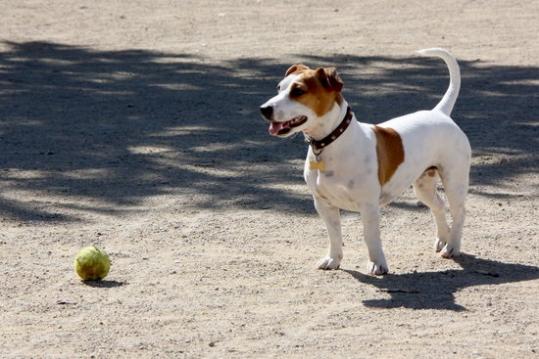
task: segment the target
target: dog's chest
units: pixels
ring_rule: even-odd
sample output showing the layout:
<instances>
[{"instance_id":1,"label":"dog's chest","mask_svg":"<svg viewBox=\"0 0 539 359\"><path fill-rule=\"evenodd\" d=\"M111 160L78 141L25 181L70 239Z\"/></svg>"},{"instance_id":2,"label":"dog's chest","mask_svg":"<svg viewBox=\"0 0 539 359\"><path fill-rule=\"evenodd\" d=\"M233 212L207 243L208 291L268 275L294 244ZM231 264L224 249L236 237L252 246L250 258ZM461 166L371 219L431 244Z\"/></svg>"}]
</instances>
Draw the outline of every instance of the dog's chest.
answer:
<instances>
[{"instance_id":1,"label":"dog's chest","mask_svg":"<svg viewBox=\"0 0 539 359\"><path fill-rule=\"evenodd\" d=\"M354 211L359 210L357 194L355 190L357 184L357 180L350 176L344 175L331 167L327 167L324 171L318 169L312 170L307 170L305 174L305 179L310 192L314 195L328 202L332 205L341 208Z\"/></svg>"}]
</instances>

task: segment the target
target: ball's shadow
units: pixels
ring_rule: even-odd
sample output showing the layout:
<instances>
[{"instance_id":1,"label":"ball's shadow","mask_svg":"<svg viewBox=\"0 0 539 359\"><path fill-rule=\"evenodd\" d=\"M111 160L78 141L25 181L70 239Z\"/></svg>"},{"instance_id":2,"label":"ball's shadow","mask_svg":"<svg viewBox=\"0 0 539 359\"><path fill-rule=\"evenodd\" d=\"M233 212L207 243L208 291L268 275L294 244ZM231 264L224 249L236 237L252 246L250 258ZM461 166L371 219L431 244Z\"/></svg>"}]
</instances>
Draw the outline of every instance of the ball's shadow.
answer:
<instances>
[{"instance_id":1,"label":"ball's shadow","mask_svg":"<svg viewBox=\"0 0 539 359\"><path fill-rule=\"evenodd\" d=\"M91 287L104 288L111 288L120 287L125 285L128 283L114 280L96 280L92 281L82 281L83 284Z\"/></svg>"}]
</instances>

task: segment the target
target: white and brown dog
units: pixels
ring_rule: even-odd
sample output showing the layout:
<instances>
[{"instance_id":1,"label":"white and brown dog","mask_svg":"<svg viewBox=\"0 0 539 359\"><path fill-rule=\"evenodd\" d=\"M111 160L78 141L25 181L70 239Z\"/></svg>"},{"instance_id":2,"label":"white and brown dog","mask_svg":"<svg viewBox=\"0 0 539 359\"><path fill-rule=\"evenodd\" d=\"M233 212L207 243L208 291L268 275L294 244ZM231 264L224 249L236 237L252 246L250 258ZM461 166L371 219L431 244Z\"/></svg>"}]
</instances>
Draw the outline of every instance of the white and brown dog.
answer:
<instances>
[{"instance_id":1,"label":"white and brown dog","mask_svg":"<svg viewBox=\"0 0 539 359\"><path fill-rule=\"evenodd\" d=\"M449 67L450 79L449 88L438 105L430 111L420 111L375 125L358 122L341 94L343 83L333 67L312 69L300 64L291 66L278 86L278 94L262 105L260 109L264 117L270 122L269 134L280 137L287 137L302 131L310 145L308 151L304 171L304 178L313 196L315 207L327 227L329 238L329 252L318 264L319 269L338 269L343 258L340 216L340 209L360 211L370 260L369 269L372 274L381 275L389 272L380 239L379 220L380 206L389 203L412 184L418 199L430 207L438 229L434 249L446 258L459 255L465 211L465 199L468 188L471 150L467 137L450 117L460 89L460 71L455 58L444 49L424 49L419 54L441 57ZM445 204L436 191L437 173L441 179L444 187L453 221L450 228L445 216Z\"/></svg>"}]
</instances>

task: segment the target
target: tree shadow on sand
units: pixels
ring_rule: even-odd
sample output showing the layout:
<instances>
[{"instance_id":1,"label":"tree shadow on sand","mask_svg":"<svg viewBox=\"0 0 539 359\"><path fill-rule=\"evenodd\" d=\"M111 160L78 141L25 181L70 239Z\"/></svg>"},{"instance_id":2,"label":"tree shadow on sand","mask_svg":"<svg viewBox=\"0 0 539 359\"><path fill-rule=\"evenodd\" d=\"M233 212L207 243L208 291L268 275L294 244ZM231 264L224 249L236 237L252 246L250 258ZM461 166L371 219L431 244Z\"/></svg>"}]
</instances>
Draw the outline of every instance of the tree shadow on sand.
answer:
<instances>
[{"instance_id":1,"label":"tree shadow on sand","mask_svg":"<svg viewBox=\"0 0 539 359\"><path fill-rule=\"evenodd\" d=\"M258 105L274 93L276 84L290 64L279 59L243 58L216 63L192 54L165 53L142 50L101 51L86 47L46 42L5 42L0 57L0 167L0 215L24 221L58 222L79 220L61 211L95 212L116 215L132 211L147 197L163 194L177 194L177 208L229 208L268 209L300 214L313 213L310 197L282 190L275 185L302 184L302 163L306 150L302 139L282 140L269 137L264 123L258 113ZM478 61L460 61L463 78L463 89L453 116L469 136L476 154L507 154L509 160L504 163L492 163L473 167L472 184L492 184L515 175L533 172L537 167L539 70L535 67L489 65ZM377 123L398 115L435 106L446 89L448 80L444 64L438 60L412 57L348 56L313 56L300 54L293 57L312 66L331 65L340 69L345 82L345 96L361 121ZM23 201L9 192L29 191L36 200ZM43 196L55 199L53 204L39 198Z\"/></svg>"},{"instance_id":2,"label":"tree shadow on sand","mask_svg":"<svg viewBox=\"0 0 539 359\"><path fill-rule=\"evenodd\" d=\"M362 300L365 306L379 308L397 308L401 307L413 309L432 309L461 311L467 309L455 302L454 294L458 291L465 288L482 285L494 285L539 279L539 268L534 266L507 263L479 258L471 255L463 254L454 259L463 269L449 270L438 272L418 272L402 274L392 274L381 277L374 277L352 270L343 270L361 283L375 286L382 292L388 293L392 298L386 299L372 299Z\"/></svg>"}]
</instances>

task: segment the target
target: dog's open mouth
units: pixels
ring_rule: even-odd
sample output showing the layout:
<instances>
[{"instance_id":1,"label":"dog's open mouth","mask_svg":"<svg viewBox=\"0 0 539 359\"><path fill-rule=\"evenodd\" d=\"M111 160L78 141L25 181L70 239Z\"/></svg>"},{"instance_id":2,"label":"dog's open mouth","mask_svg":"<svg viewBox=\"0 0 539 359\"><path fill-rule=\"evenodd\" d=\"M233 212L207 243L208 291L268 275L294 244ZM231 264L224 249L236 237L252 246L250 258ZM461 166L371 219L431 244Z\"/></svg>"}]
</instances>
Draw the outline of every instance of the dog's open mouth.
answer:
<instances>
[{"instance_id":1,"label":"dog's open mouth","mask_svg":"<svg viewBox=\"0 0 539 359\"><path fill-rule=\"evenodd\" d=\"M294 117L290 120L284 122L280 122L272 121L269 126L268 131L271 135L278 136L284 135L290 132L292 128L297 127L303 124L307 121L307 116L302 115Z\"/></svg>"}]
</instances>

